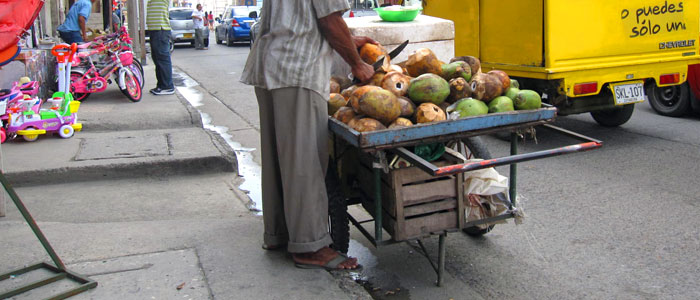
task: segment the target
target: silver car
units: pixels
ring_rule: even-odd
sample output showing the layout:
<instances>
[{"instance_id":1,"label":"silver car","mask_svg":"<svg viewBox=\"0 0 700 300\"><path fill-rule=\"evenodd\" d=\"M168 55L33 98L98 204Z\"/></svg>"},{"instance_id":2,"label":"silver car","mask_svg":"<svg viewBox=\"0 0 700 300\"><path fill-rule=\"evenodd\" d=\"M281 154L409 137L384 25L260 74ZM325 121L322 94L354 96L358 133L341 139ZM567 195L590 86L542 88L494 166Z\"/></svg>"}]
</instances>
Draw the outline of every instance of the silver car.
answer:
<instances>
[{"instance_id":1,"label":"silver car","mask_svg":"<svg viewBox=\"0 0 700 300\"><path fill-rule=\"evenodd\" d=\"M195 45L194 34L194 27L192 18L193 8L178 8L169 8L169 16L171 28L171 38L174 43L190 42L193 47ZM206 25L203 32L204 38L204 46L208 48L209 42L209 30Z\"/></svg>"}]
</instances>

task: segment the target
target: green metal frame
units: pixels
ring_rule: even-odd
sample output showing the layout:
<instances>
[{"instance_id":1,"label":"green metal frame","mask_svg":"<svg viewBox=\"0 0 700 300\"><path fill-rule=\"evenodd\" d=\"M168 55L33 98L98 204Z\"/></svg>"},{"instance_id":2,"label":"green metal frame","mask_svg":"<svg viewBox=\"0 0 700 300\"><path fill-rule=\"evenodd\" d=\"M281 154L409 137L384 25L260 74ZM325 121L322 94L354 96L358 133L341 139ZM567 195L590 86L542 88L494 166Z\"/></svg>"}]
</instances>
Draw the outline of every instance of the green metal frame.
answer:
<instances>
[{"instance_id":1,"label":"green metal frame","mask_svg":"<svg viewBox=\"0 0 700 300\"><path fill-rule=\"evenodd\" d=\"M48 241L31 215L3 173L0 170L0 182L44 248L56 266L43 262L26 267L14 270L4 274L0 274L0 281L10 279L35 270L42 269L50 271L54 275L5 292L0 291L0 299L9 298L63 279L71 280L80 284L79 286L46 299L55 300L64 299L96 287L98 283L90 278L71 271L67 269Z\"/></svg>"}]
</instances>

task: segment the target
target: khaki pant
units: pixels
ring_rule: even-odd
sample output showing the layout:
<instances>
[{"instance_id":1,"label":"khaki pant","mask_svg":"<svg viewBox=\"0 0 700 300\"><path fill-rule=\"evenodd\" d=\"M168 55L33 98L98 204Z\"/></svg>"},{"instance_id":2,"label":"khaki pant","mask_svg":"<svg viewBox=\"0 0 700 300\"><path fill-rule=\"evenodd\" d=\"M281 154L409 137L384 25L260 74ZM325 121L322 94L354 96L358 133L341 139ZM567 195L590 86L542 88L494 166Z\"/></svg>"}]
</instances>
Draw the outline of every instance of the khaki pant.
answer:
<instances>
[{"instance_id":1,"label":"khaki pant","mask_svg":"<svg viewBox=\"0 0 700 300\"><path fill-rule=\"evenodd\" d=\"M279 245L287 243L289 252L294 253L314 252L332 243L328 230L328 201L325 183L325 174L328 163L327 101L320 95L310 90L302 88L285 88L270 90L255 88L259 106L260 119L262 169L262 194L264 226L265 230L264 241L267 245Z\"/></svg>"},{"instance_id":2,"label":"khaki pant","mask_svg":"<svg viewBox=\"0 0 700 300\"><path fill-rule=\"evenodd\" d=\"M197 49L201 49L205 47L204 42L204 30L203 28L201 29L195 29L195 48Z\"/></svg>"}]
</instances>

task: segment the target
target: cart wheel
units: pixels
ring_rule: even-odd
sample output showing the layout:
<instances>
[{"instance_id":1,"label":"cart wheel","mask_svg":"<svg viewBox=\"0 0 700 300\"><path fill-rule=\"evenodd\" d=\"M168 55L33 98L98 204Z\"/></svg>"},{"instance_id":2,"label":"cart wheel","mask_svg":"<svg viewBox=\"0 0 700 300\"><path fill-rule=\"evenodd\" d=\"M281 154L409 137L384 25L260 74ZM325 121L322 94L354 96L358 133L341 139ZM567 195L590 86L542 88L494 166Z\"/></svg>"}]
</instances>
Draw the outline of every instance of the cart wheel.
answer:
<instances>
[{"instance_id":1,"label":"cart wheel","mask_svg":"<svg viewBox=\"0 0 700 300\"><path fill-rule=\"evenodd\" d=\"M69 138L73 136L74 134L74 128L69 124L65 124L60 127L58 132L60 137L65 138Z\"/></svg>"},{"instance_id":2,"label":"cart wheel","mask_svg":"<svg viewBox=\"0 0 700 300\"><path fill-rule=\"evenodd\" d=\"M347 207L345 195L343 194L339 178L335 164L332 161L329 165L326 176L326 187L328 195L329 224L331 237L333 241L333 245L331 247L337 251L344 253L348 253L349 241L349 221L347 211Z\"/></svg>"},{"instance_id":3,"label":"cart wheel","mask_svg":"<svg viewBox=\"0 0 700 300\"><path fill-rule=\"evenodd\" d=\"M487 147L483 141L480 137L476 136L477 137L472 137L466 138L462 140L465 144L471 153L473 157L477 158L486 159L491 159L492 157ZM464 227L463 232L470 236L475 237L479 237L489 232L493 229L495 225L490 225L486 228L481 228L476 226L465 228Z\"/></svg>"},{"instance_id":4,"label":"cart wheel","mask_svg":"<svg viewBox=\"0 0 700 300\"><path fill-rule=\"evenodd\" d=\"M33 142L37 140L39 135L37 134L27 134L23 135L24 140L28 142ZM28 128L25 130L36 130L33 128Z\"/></svg>"}]
</instances>

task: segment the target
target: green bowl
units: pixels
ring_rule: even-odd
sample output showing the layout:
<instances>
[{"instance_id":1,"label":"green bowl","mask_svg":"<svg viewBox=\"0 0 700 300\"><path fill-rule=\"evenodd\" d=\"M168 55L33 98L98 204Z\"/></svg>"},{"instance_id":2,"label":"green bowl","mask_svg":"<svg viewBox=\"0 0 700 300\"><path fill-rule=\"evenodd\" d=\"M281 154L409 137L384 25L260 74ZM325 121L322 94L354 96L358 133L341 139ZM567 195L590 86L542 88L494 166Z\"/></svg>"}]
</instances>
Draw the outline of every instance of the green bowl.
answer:
<instances>
[{"instance_id":1,"label":"green bowl","mask_svg":"<svg viewBox=\"0 0 700 300\"><path fill-rule=\"evenodd\" d=\"M410 7L402 7L398 10L387 10L386 7L381 7L375 9L381 19L385 21L392 22L405 22L414 20L420 12L422 8Z\"/></svg>"}]
</instances>

